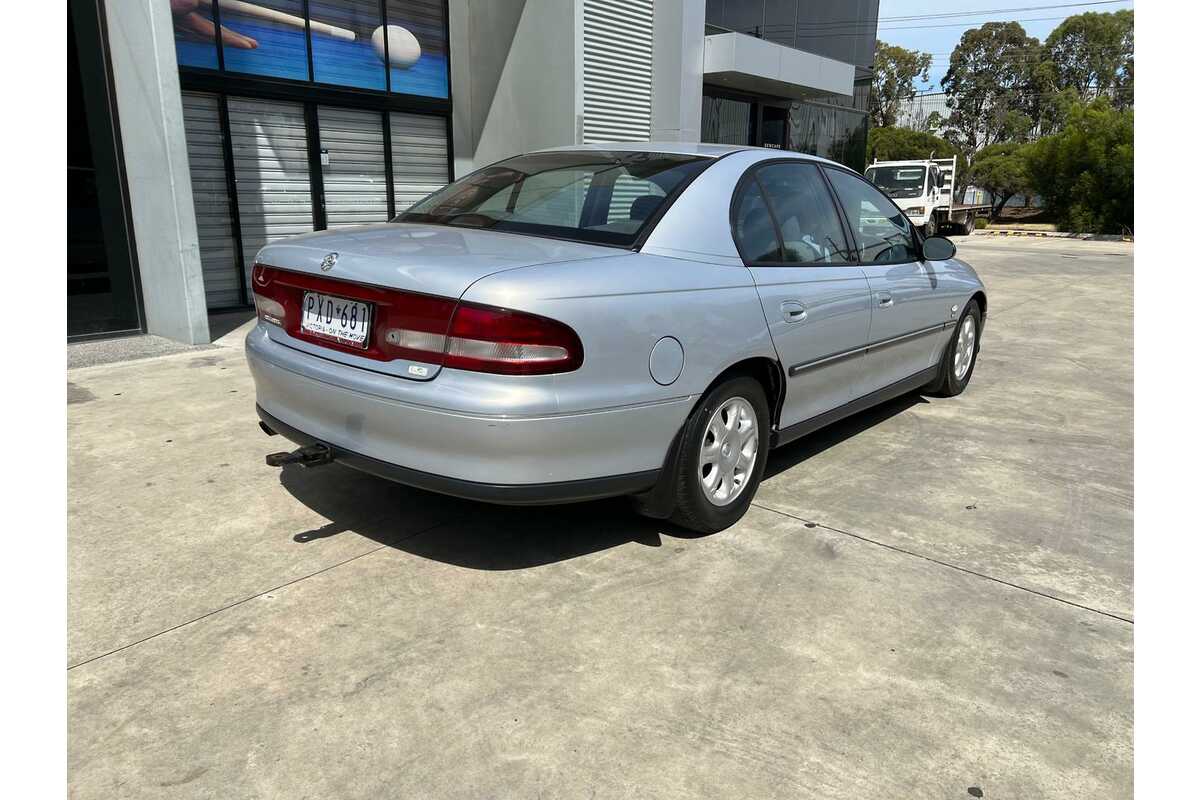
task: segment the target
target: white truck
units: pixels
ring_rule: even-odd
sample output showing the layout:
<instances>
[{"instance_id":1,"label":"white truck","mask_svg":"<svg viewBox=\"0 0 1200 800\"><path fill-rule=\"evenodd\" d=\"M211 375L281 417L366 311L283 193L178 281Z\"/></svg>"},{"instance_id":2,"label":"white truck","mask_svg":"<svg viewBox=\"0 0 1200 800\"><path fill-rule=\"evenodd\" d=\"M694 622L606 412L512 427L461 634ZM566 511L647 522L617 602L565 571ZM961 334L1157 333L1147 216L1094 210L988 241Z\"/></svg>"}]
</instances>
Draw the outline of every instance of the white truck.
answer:
<instances>
[{"instance_id":1,"label":"white truck","mask_svg":"<svg viewBox=\"0 0 1200 800\"><path fill-rule=\"evenodd\" d=\"M969 234L974 230L976 216L989 216L991 208L979 190L968 191L957 180L957 158L935 159L931 155L930 159L898 161L874 161L865 171L866 177L892 199L916 227L921 228L926 236L935 235L945 227L952 233Z\"/></svg>"}]
</instances>

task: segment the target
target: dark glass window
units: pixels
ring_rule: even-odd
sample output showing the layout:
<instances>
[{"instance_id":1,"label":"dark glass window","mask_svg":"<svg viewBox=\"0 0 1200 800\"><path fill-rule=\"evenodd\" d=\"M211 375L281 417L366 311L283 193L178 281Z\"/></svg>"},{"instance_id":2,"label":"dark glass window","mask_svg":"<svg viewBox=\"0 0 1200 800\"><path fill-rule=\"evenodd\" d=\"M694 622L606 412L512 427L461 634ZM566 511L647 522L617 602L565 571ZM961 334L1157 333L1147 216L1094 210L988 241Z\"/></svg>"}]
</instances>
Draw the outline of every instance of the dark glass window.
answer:
<instances>
[{"instance_id":1,"label":"dark glass window","mask_svg":"<svg viewBox=\"0 0 1200 800\"><path fill-rule=\"evenodd\" d=\"M219 4L222 33L222 47L225 69L229 71L308 81L308 57L304 18L304 3L300 0L255 0L255 2L227 2ZM312 24L313 38L346 35L350 32L314 18Z\"/></svg>"},{"instance_id":2,"label":"dark glass window","mask_svg":"<svg viewBox=\"0 0 1200 800\"><path fill-rule=\"evenodd\" d=\"M218 69L218 61L215 37L215 27L210 15L201 11L202 8L198 0L168 0L174 26L177 60L178 65L214 69Z\"/></svg>"},{"instance_id":3,"label":"dark glass window","mask_svg":"<svg viewBox=\"0 0 1200 800\"><path fill-rule=\"evenodd\" d=\"M174 24L177 58L179 66L218 69L223 58L225 71L304 81L382 91L390 86L392 92L446 99L449 95L445 0L167 0L158 0L169 5ZM220 43L214 34L220 20ZM313 71L309 75L309 48Z\"/></svg>"},{"instance_id":4,"label":"dark glass window","mask_svg":"<svg viewBox=\"0 0 1200 800\"><path fill-rule=\"evenodd\" d=\"M381 7L378 0L309 0L310 18L322 24L312 28L313 71L316 82L371 89L384 90L386 86ZM407 56L402 46L397 44L397 53L392 58ZM393 32L390 40L397 41L398 34Z\"/></svg>"},{"instance_id":5,"label":"dark glass window","mask_svg":"<svg viewBox=\"0 0 1200 800\"><path fill-rule=\"evenodd\" d=\"M829 192L814 163L773 163L757 170L756 176L767 198L782 240L783 261L798 264L847 264L852 260L846 244L841 222Z\"/></svg>"},{"instance_id":6,"label":"dark glass window","mask_svg":"<svg viewBox=\"0 0 1200 800\"><path fill-rule=\"evenodd\" d=\"M843 2L830 2L826 0L709 0L706 4L706 23L716 27L748 34L855 65L869 67L873 64L879 1L875 0L855 0Z\"/></svg>"},{"instance_id":7,"label":"dark glass window","mask_svg":"<svg viewBox=\"0 0 1200 800\"><path fill-rule=\"evenodd\" d=\"M389 38L389 56L392 64L390 78L392 92L443 98L448 98L448 70L446 32L443 0L387 0L386 11L391 34ZM400 59L393 51L399 47Z\"/></svg>"},{"instance_id":8,"label":"dark glass window","mask_svg":"<svg viewBox=\"0 0 1200 800\"><path fill-rule=\"evenodd\" d=\"M874 186L855 175L836 169L826 169L828 175L855 236L862 263L904 263L918 260L918 254L910 225L902 212Z\"/></svg>"},{"instance_id":9,"label":"dark glass window","mask_svg":"<svg viewBox=\"0 0 1200 800\"><path fill-rule=\"evenodd\" d=\"M816 155L833 160L859 170L865 165L868 122L867 114L847 109L806 102L794 102L789 109L789 150Z\"/></svg>"},{"instance_id":10,"label":"dark glass window","mask_svg":"<svg viewBox=\"0 0 1200 800\"><path fill-rule=\"evenodd\" d=\"M702 102L701 138L703 142L724 144L745 145L751 144L751 122L753 107L751 103L717 96L703 95Z\"/></svg>"},{"instance_id":11,"label":"dark glass window","mask_svg":"<svg viewBox=\"0 0 1200 800\"><path fill-rule=\"evenodd\" d=\"M576 151L543 153L516 157L481 170L451 184L412 206L394 221L426 223L524 233L621 246L631 246L665 198L682 183L705 168L712 159L694 156L639 152Z\"/></svg>"},{"instance_id":12,"label":"dark glass window","mask_svg":"<svg viewBox=\"0 0 1200 800\"><path fill-rule=\"evenodd\" d=\"M733 234L740 253L747 263L771 263L780 261L780 251L777 232L758 181L752 178L744 184L741 192L735 200L733 215Z\"/></svg>"}]
</instances>

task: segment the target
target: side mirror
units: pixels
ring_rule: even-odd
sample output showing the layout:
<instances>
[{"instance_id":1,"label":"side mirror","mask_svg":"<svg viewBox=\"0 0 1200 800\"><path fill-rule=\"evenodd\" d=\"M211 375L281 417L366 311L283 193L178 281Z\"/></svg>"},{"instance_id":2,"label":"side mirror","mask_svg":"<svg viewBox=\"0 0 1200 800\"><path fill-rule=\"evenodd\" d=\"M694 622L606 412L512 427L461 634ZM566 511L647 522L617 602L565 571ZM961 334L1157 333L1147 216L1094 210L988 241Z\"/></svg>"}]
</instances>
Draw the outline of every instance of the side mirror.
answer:
<instances>
[{"instance_id":1,"label":"side mirror","mask_svg":"<svg viewBox=\"0 0 1200 800\"><path fill-rule=\"evenodd\" d=\"M922 254L923 260L927 260L940 261L949 259L954 257L956 253L956 247L954 243L945 237L937 236L926 238L922 245Z\"/></svg>"}]
</instances>

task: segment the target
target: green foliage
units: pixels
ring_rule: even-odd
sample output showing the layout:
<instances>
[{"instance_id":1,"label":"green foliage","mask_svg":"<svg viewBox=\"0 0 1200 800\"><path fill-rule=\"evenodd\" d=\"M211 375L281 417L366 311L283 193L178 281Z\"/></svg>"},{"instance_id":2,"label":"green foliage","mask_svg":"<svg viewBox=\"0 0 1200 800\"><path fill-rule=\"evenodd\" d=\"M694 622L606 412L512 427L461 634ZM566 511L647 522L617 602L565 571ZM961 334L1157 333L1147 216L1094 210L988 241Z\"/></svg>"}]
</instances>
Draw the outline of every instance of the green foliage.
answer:
<instances>
[{"instance_id":1,"label":"green foliage","mask_svg":"<svg viewBox=\"0 0 1200 800\"><path fill-rule=\"evenodd\" d=\"M1027 36L1021 25L1015 22L987 22L979 28L966 31L951 55L949 68L942 82L951 112L948 118L948 138L963 150L972 153L983 147L998 142L1024 139L1030 134L1038 110L1033 102L1035 69L1040 61L1041 48L1037 38Z\"/></svg>"},{"instance_id":2,"label":"green foliage","mask_svg":"<svg viewBox=\"0 0 1200 800\"><path fill-rule=\"evenodd\" d=\"M1132 104L1133 78L1134 11L1126 9L1111 13L1090 12L1067 17L1047 38L1045 44L1046 61L1053 67L1053 85L1058 90L1073 90L1080 96L1092 96L1097 93L1113 95L1115 107L1122 108Z\"/></svg>"},{"instance_id":3,"label":"green foliage","mask_svg":"<svg viewBox=\"0 0 1200 800\"><path fill-rule=\"evenodd\" d=\"M985 218L979 217L975 219L974 225L976 229L984 229L988 227L988 220Z\"/></svg>"},{"instance_id":4,"label":"green foliage","mask_svg":"<svg viewBox=\"0 0 1200 800\"><path fill-rule=\"evenodd\" d=\"M1030 144L1010 143L991 144L977 152L970 166L967 181L991 193L993 200L992 215L996 215L1014 195L1030 192L1031 184L1028 168L1027 155Z\"/></svg>"},{"instance_id":5,"label":"green foliage","mask_svg":"<svg viewBox=\"0 0 1200 800\"><path fill-rule=\"evenodd\" d=\"M1133 111L1115 109L1106 97L1087 104L1078 103L1071 108L1062 131L1033 142L1026 151L1026 165L1032 189L1042 196L1048 211L1062 227L1076 232L1119 233L1133 228L1134 193L1133 168Z\"/></svg>"},{"instance_id":6,"label":"green foliage","mask_svg":"<svg viewBox=\"0 0 1200 800\"><path fill-rule=\"evenodd\" d=\"M872 124L882 127L895 125L900 105L914 96L916 79L928 82L932 58L930 54L909 50L879 40L876 46L873 80L869 108Z\"/></svg>"},{"instance_id":7,"label":"green foliage","mask_svg":"<svg viewBox=\"0 0 1200 800\"><path fill-rule=\"evenodd\" d=\"M905 160L929 158L932 151L934 158L949 158L957 155L960 163L964 163L963 154L947 141L931 133L893 127L879 127L870 129L867 139L867 163L877 160Z\"/></svg>"}]
</instances>

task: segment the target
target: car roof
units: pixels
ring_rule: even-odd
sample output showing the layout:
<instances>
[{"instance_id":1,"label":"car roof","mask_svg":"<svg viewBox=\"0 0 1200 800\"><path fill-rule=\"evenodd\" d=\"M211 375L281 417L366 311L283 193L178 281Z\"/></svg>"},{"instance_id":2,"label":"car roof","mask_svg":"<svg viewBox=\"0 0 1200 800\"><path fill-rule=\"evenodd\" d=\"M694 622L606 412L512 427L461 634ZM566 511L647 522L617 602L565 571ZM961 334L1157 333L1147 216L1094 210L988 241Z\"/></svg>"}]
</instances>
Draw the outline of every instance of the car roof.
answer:
<instances>
[{"instance_id":1,"label":"car roof","mask_svg":"<svg viewBox=\"0 0 1200 800\"><path fill-rule=\"evenodd\" d=\"M716 158L738 152L752 152L779 157L792 157L830 164L837 163L818 156L793 151L744 145L737 145L691 142L673 142L614 142L559 146L532 151L536 153L549 152L579 152L594 151L617 152L648 152L703 156Z\"/></svg>"}]
</instances>

